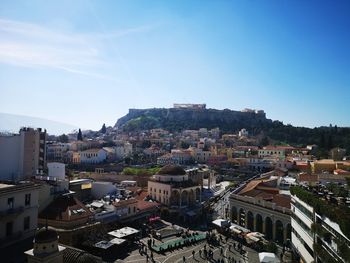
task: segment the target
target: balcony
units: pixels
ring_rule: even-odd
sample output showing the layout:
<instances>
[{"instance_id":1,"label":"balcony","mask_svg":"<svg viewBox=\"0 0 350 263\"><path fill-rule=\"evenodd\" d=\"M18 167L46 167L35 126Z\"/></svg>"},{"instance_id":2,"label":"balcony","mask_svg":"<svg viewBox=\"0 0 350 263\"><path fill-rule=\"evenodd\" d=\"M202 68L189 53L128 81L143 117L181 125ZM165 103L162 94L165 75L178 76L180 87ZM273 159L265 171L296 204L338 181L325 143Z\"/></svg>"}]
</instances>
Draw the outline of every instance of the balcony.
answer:
<instances>
[{"instance_id":1,"label":"balcony","mask_svg":"<svg viewBox=\"0 0 350 263\"><path fill-rule=\"evenodd\" d=\"M0 219L13 216L16 216L20 214L24 211L24 207L23 206L19 206L21 207L11 208L6 210L0 211Z\"/></svg>"}]
</instances>

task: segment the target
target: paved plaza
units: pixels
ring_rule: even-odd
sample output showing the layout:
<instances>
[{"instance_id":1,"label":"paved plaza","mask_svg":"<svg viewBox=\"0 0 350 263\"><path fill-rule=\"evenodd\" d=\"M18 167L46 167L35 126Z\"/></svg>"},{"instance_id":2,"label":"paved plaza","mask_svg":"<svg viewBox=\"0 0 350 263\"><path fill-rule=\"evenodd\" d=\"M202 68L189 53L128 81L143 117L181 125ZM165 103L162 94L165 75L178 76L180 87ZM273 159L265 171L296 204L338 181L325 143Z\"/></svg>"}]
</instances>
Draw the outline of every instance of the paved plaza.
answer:
<instances>
[{"instance_id":1,"label":"paved plaza","mask_svg":"<svg viewBox=\"0 0 350 263\"><path fill-rule=\"evenodd\" d=\"M228 242L222 241L219 246L214 246L210 245L205 241L196 244L171 251L166 252L162 254L157 253L153 252L153 256L154 262L159 263L179 263L184 262L184 256L185 258L185 262L191 263L208 262L222 262L229 263L227 262L252 263L258 263L258 253L250 248L243 247L245 254L241 255L238 250L234 248L234 242L237 246L238 242L229 239ZM141 255L138 250L134 250L125 259L116 261L116 262L135 263L140 262L152 262L150 255L150 250L147 251L148 255L148 261L146 255ZM210 249L213 253L212 259L205 258L204 253L204 249L205 245L208 252ZM147 239L142 240L147 244ZM194 252L194 258L193 255L193 250Z\"/></svg>"}]
</instances>

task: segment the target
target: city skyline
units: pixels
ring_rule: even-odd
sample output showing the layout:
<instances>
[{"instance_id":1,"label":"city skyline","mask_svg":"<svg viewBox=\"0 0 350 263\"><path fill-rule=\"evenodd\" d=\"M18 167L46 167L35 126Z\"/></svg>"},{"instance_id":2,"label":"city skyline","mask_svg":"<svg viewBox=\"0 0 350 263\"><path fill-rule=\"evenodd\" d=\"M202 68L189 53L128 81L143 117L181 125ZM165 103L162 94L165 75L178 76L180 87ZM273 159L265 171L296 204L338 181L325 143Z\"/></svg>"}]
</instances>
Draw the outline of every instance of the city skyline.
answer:
<instances>
[{"instance_id":1,"label":"city skyline","mask_svg":"<svg viewBox=\"0 0 350 263\"><path fill-rule=\"evenodd\" d=\"M107 1L102 3L95 1L61 1L47 3L43 1L3 1L0 13L0 71L0 112L37 117L70 124L87 129L99 129L104 122L110 127L131 108L171 107L173 103L206 103L209 108L240 110L244 108L264 109L268 118L297 126L309 127L333 125L350 126L347 116L347 102L350 98L348 90L350 82L350 52L348 48L350 41L348 34L350 5L344 1L330 4L330 1L313 1L303 2L271 1L267 2L249 1L216 2L206 1L178 2Z\"/></svg>"}]
</instances>

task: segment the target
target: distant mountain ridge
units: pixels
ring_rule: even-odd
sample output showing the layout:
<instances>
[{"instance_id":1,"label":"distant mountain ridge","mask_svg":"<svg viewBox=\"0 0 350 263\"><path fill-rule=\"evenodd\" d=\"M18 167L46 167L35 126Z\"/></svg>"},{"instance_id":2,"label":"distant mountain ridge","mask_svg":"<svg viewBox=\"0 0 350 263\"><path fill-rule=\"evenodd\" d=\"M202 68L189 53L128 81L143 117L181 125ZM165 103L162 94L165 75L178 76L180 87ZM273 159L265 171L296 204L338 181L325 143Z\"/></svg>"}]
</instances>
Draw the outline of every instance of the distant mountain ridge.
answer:
<instances>
[{"instance_id":1,"label":"distant mountain ridge","mask_svg":"<svg viewBox=\"0 0 350 263\"><path fill-rule=\"evenodd\" d=\"M163 128L172 131L187 129L197 129L205 127L210 129L218 127L222 130L228 132L244 128L252 130L256 127L265 127L272 124L272 120L268 119L263 111L250 111L246 112L242 111L207 109L177 108L154 108L150 109L129 109L129 113L123 117L119 119L115 125L116 128L128 131L133 131L157 128Z\"/></svg>"},{"instance_id":2,"label":"distant mountain ridge","mask_svg":"<svg viewBox=\"0 0 350 263\"><path fill-rule=\"evenodd\" d=\"M14 133L18 132L20 128L26 126L26 127L41 128L46 129L49 134L54 135L59 135L65 133L69 133L74 130L79 129L76 126L46 119L22 115L11 114L7 113L0 113L0 131L3 132L14 132Z\"/></svg>"}]
</instances>

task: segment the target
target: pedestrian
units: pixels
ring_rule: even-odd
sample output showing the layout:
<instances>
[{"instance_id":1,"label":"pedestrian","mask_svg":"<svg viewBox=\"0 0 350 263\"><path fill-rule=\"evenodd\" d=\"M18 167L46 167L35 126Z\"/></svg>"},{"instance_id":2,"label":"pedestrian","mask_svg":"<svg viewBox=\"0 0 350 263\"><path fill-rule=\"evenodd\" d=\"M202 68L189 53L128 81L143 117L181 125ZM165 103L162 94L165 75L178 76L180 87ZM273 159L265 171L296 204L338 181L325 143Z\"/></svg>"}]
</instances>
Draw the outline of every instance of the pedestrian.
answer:
<instances>
[{"instance_id":1,"label":"pedestrian","mask_svg":"<svg viewBox=\"0 0 350 263\"><path fill-rule=\"evenodd\" d=\"M149 258L148 254L146 254L146 260L148 263Z\"/></svg>"},{"instance_id":2,"label":"pedestrian","mask_svg":"<svg viewBox=\"0 0 350 263\"><path fill-rule=\"evenodd\" d=\"M223 248L221 246L220 250L220 254L223 255Z\"/></svg>"},{"instance_id":3,"label":"pedestrian","mask_svg":"<svg viewBox=\"0 0 350 263\"><path fill-rule=\"evenodd\" d=\"M184 255L183 258L183 262L186 262L186 259Z\"/></svg>"},{"instance_id":4,"label":"pedestrian","mask_svg":"<svg viewBox=\"0 0 350 263\"><path fill-rule=\"evenodd\" d=\"M200 258L202 253L201 249L200 248L199 253Z\"/></svg>"},{"instance_id":5,"label":"pedestrian","mask_svg":"<svg viewBox=\"0 0 350 263\"><path fill-rule=\"evenodd\" d=\"M195 255L195 251L193 249L192 253L193 259Z\"/></svg>"}]
</instances>

